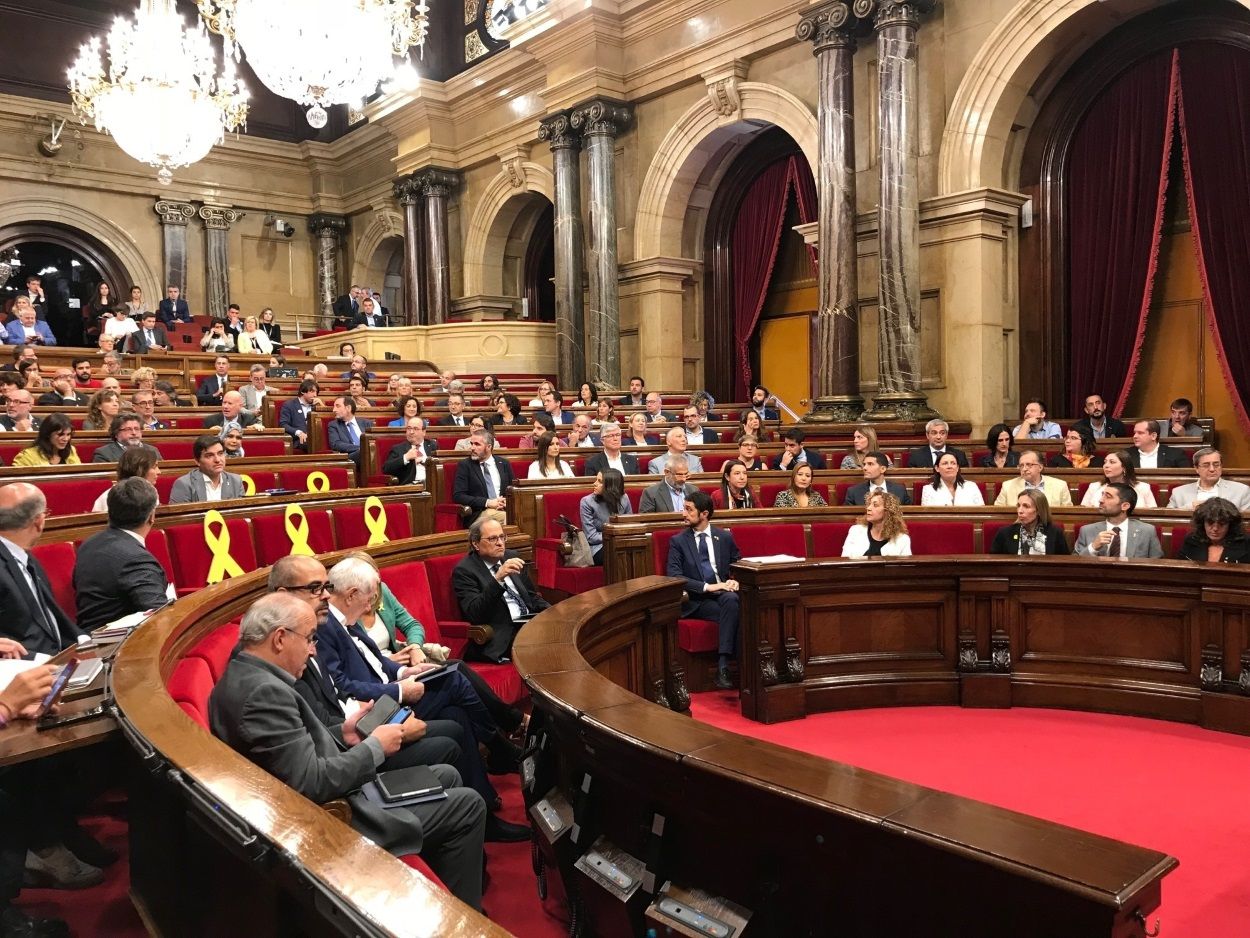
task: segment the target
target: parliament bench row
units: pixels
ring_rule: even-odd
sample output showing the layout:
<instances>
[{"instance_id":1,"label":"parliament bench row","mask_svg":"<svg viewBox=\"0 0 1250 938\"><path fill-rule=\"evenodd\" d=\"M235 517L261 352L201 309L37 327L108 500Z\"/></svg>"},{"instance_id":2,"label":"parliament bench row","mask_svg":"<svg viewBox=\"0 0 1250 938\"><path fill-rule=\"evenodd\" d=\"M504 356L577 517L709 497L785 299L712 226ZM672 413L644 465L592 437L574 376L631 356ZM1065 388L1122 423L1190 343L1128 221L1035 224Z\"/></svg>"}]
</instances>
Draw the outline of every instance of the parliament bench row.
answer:
<instances>
[{"instance_id":1,"label":"parliament bench row","mask_svg":"<svg viewBox=\"0 0 1250 938\"><path fill-rule=\"evenodd\" d=\"M163 431L150 431L144 435L144 440L159 450L163 459L172 460L193 460L194 439L203 434L217 431L204 429L198 421L190 428L184 427ZM248 433L244 442L244 449L248 456L275 458L289 454L291 450L290 437L280 432ZM0 444L0 462L10 466L18 453L34 444L36 434L21 434L5 433ZM106 433L93 438L86 438L76 434L72 442L81 463L92 463L95 451L113 441ZM189 436L187 430L199 426L199 431ZM21 440L9 440L20 436Z\"/></svg>"}]
</instances>

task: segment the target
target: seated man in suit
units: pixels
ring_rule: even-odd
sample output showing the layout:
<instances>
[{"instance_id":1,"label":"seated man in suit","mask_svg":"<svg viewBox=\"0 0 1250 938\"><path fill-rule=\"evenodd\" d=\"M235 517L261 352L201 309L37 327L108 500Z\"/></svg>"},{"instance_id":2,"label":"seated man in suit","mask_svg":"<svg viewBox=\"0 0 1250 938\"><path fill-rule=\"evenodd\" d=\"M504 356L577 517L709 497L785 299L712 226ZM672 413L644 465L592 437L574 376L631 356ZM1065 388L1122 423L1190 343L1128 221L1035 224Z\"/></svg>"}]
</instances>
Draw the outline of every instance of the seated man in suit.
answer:
<instances>
[{"instance_id":1,"label":"seated man in suit","mask_svg":"<svg viewBox=\"0 0 1250 938\"><path fill-rule=\"evenodd\" d=\"M87 406L88 402L87 397L79 393L76 386L74 372L69 368L61 367L56 370L52 379L52 390L41 395L37 400L37 406L58 408Z\"/></svg>"},{"instance_id":2,"label":"seated man in suit","mask_svg":"<svg viewBox=\"0 0 1250 938\"><path fill-rule=\"evenodd\" d=\"M640 376L634 375L629 380L629 393L621 397L618 403L627 406L641 406L645 404L645 380Z\"/></svg>"},{"instance_id":3,"label":"seated man in suit","mask_svg":"<svg viewBox=\"0 0 1250 938\"><path fill-rule=\"evenodd\" d=\"M159 460L162 456L156 448L143 442L143 418L137 413L125 411L114 417L110 424L109 430L112 441L96 449L92 457L92 463L116 463L127 448L143 446L151 450Z\"/></svg>"},{"instance_id":4,"label":"seated man in suit","mask_svg":"<svg viewBox=\"0 0 1250 938\"><path fill-rule=\"evenodd\" d=\"M541 395L543 411L549 416L555 425L569 425L573 424L575 417L573 412L563 408L563 398L561 392L551 389Z\"/></svg>"},{"instance_id":5,"label":"seated man in suit","mask_svg":"<svg viewBox=\"0 0 1250 938\"><path fill-rule=\"evenodd\" d=\"M25 432L37 432L42 421L32 413L34 398L32 392L22 387L10 386L5 401L5 414L0 417L0 431Z\"/></svg>"},{"instance_id":6,"label":"seated man in suit","mask_svg":"<svg viewBox=\"0 0 1250 938\"><path fill-rule=\"evenodd\" d=\"M763 421L774 421L780 419L777 409L766 406L772 398L770 391L764 385L756 385L752 390L751 408L757 412Z\"/></svg>"},{"instance_id":7,"label":"seated man in suit","mask_svg":"<svg viewBox=\"0 0 1250 938\"><path fill-rule=\"evenodd\" d=\"M199 406L210 407L220 403L229 387L230 381L229 375L230 359L224 355L217 355L214 361L214 374L206 377L201 381L196 391L196 398Z\"/></svg>"},{"instance_id":8,"label":"seated man in suit","mask_svg":"<svg viewBox=\"0 0 1250 938\"><path fill-rule=\"evenodd\" d=\"M257 431L264 429L259 417L253 413L248 413L243 409L244 401L243 395L238 390L227 390L222 397L219 413L211 415L203 421L204 428L218 428L223 431L229 428Z\"/></svg>"},{"instance_id":9,"label":"seated man in suit","mask_svg":"<svg viewBox=\"0 0 1250 938\"><path fill-rule=\"evenodd\" d=\"M29 483L17 481L0 488L0 605L6 612L0 619L0 635L19 644L21 657L30 657L38 653L54 655L75 643L79 630L55 601L47 574L36 558L30 553L42 535L48 513L46 498L39 489Z\"/></svg>"},{"instance_id":10,"label":"seated man in suit","mask_svg":"<svg viewBox=\"0 0 1250 938\"><path fill-rule=\"evenodd\" d=\"M657 392L651 392L646 395L644 407L648 423L663 422L673 422L675 418L673 414L662 409L662 396Z\"/></svg>"},{"instance_id":11,"label":"seated man in suit","mask_svg":"<svg viewBox=\"0 0 1250 938\"><path fill-rule=\"evenodd\" d=\"M687 462L688 471L692 473L703 472L703 467L698 456L687 452L688 443L684 427L677 426L669 429L665 436L667 447L666 452L650 460L647 471L650 474L662 474L669 461L676 456L684 456Z\"/></svg>"},{"instance_id":12,"label":"seated man in suit","mask_svg":"<svg viewBox=\"0 0 1250 938\"><path fill-rule=\"evenodd\" d=\"M1001 485L994 505L999 506L1015 506L1020 493L1026 490L1041 490L1046 497L1050 507L1072 506L1071 493L1067 483L1060 479L1043 475L1041 457L1037 451L1026 450L1019 452L1018 465L1019 477L1008 480Z\"/></svg>"},{"instance_id":13,"label":"seated man in suit","mask_svg":"<svg viewBox=\"0 0 1250 938\"><path fill-rule=\"evenodd\" d=\"M883 492L892 495L902 504L912 504L911 495L904 485L886 480L889 463L885 454L879 451L871 451L864 455L862 469L865 481L849 488L842 505L865 506L868 495Z\"/></svg>"},{"instance_id":14,"label":"seated man in suit","mask_svg":"<svg viewBox=\"0 0 1250 938\"><path fill-rule=\"evenodd\" d=\"M363 739L355 727L369 707L360 709L343 723L341 740L328 730L293 686L316 648L317 618L310 607L288 594L274 593L258 599L244 616L240 629L240 648L209 697L209 717L213 735L316 804L346 797L352 805L350 826L397 857L419 852L451 892L474 909L480 908L485 807L479 794L461 787L459 775L448 765L432 769L449 796L444 800L408 807L384 807L361 795L360 786L373 779L384 760L400 749L403 731L399 725L382 725Z\"/></svg>"},{"instance_id":15,"label":"seated man in suit","mask_svg":"<svg viewBox=\"0 0 1250 938\"><path fill-rule=\"evenodd\" d=\"M425 420L418 415L407 419L405 430L407 445L397 445L392 447L383 464L383 473L395 477L397 484L403 485L426 482L427 478L433 471L434 459L437 449L435 442L426 439Z\"/></svg>"},{"instance_id":16,"label":"seated man in suit","mask_svg":"<svg viewBox=\"0 0 1250 938\"><path fill-rule=\"evenodd\" d=\"M208 502L242 498L246 495L243 481L240 476L225 471L225 451L223 441L217 435L200 435L193 443L193 454L199 466L174 481L169 498L169 504Z\"/></svg>"},{"instance_id":17,"label":"seated man in suit","mask_svg":"<svg viewBox=\"0 0 1250 938\"><path fill-rule=\"evenodd\" d=\"M806 450L803 445L805 440L805 432L800 428L796 426L787 429L782 436L784 447L783 452L773 459L772 469L790 471L797 462L807 462L813 470L826 469L826 462L819 452L812 450Z\"/></svg>"},{"instance_id":18,"label":"seated man in suit","mask_svg":"<svg viewBox=\"0 0 1250 938\"><path fill-rule=\"evenodd\" d=\"M165 327L156 323L156 314L152 312L144 312L140 319L139 329L128 336L126 340L126 351L131 354L147 354L155 350L169 351L170 345Z\"/></svg>"},{"instance_id":19,"label":"seated man in suit","mask_svg":"<svg viewBox=\"0 0 1250 938\"><path fill-rule=\"evenodd\" d=\"M1177 398L1170 403L1170 414L1167 421L1159 421L1160 436L1185 437L1196 437L1200 438L1205 434L1202 426L1193 420L1193 403L1187 398Z\"/></svg>"},{"instance_id":20,"label":"seated man in suit","mask_svg":"<svg viewBox=\"0 0 1250 938\"><path fill-rule=\"evenodd\" d=\"M360 302L360 312L352 318L351 326L363 325L369 327L380 327L388 325L381 311L376 308L375 302L371 296L366 296Z\"/></svg>"},{"instance_id":21,"label":"seated man in suit","mask_svg":"<svg viewBox=\"0 0 1250 938\"><path fill-rule=\"evenodd\" d=\"M716 431L708 429L702 426L703 419L698 407L693 403L686 406L683 410L682 418L688 445L714 445L720 443L720 436Z\"/></svg>"},{"instance_id":22,"label":"seated man in suit","mask_svg":"<svg viewBox=\"0 0 1250 938\"><path fill-rule=\"evenodd\" d=\"M1132 434L1135 455L1138 469L1176 469L1187 468L1187 459L1183 451L1159 443L1159 424L1153 420L1140 420L1133 425Z\"/></svg>"},{"instance_id":23,"label":"seated man in suit","mask_svg":"<svg viewBox=\"0 0 1250 938\"><path fill-rule=\"evenodd\" d=\"M321 405L319 394L319 386L315 380L305 379L300 384L297 398L283 402L280 412L279 421L283 429L292 437L293 449L300 452L307 452L308 430L308 417L312 410Z\"/></svg>"},{"instance_id":24,"label":"seated man in suit","mask_svg":"<svg viewBox=\"0 0 1250 938\"><path fill-rule=\"evenodd\" d=\"M1100 394L1095 393L1086 397L1084 404L1085 417L1075 423L1072 428L1080 430L1082 428L1088 429L1091 435L1096 439L1103 439L1107 437L1127 437L1129 433L1128 429L1122 422L1106 413L1107 408L1104 400Z\"/></svg>"},{"instance_id":25,"label":"seated man in suit","mask_svg":"<svg viewBox=\"0 0 1250 938\"><path fill-rule=\"evenodd\" d=\"M469 415L465 414L465 399L462 393L448 393L447 401L448 416L437 421L437 426L456 426L463 427L469 424Z\"/></svg>"},{"instance_id":26,"label":"seated man in suit","mask_svg":"<svg viewBox=\"0 0 1250 938\"><path fill-rule=\"evenodd\" d=\"M1129 517L1137 505L1137 496L1132 487L1122 483L1110 483L1104 486L1100 496L1098 510L1105 520L1081 526L1073 554L1080 556L1152 558L1159 559L1164 556L1156 530L1152 525Z\"/></svg>"},{"instance_id":27,"label":"seated man in suit","mask_svg":"<svg viewBox=\"0 0 1250 938\"><path fill-rule=\"evenodd\" d=\"M664 467L662 480L646 488L643 493L640 502L639 513L678 512L684 510L685 499L693 492L698 491L696 487L688 483L689 467L688 457L680 453L668 460Z\"/></svg>"},{"instance_id":28,"label":"seated man in suit","mask_svg":"<svg viewBox=\"0 0 1250 938\"><path fill-rule=\"evenodd\" d=\"M1193 463L1198 475L1198 481L1172 488L1167 508L1191 511L1209 498L1220 497L1230 502L1241 512L1250 511L1250 486L1236 481L1222 479L1222 457L1219 451L1211 447L1201 447L1193 454Z\"/></svg>"},{"instance_id":29,"label":"seated man in suit","mask_svg":"<svg viewBox=\"0 0 1250 938\"><path fill-rule=\"evenodd\" d=\"M613 468L625 475L634 475L639 473L639 466L637 457L622 451L622 430L619 423L603 423L600 427L599 438L603 448L601 453L590 456L586 461L583 472L584 476L594 477L605 468Z\"/></svg>"},{"instance_id":30,"label":"seated man in suit","mask_svg":"<svg viewBox=\"0 0 1250 938\"><path fill-rule=\"evenodd\" d=\"M239 391L242 396L244 413L256 415L258 419L262 419L264 400L274 390L267 385L267 366L258 363L249 367L249 383L243 386Z\"/></svg>"},{"instance_id":31,"label":"seated man in suit","mask_svg":"<svg viewBox=\"0 0 1250 938\"><path fill-rule=\"evenodd\" d=\"M158 304L158 313L166 326L172 326L175 321L190 323L192 318L187 301L180 297L180 287L169 285L167 289L167 297Z\"/></svg>"},{"instance_id":32,"label":"seated man in suit","mask_svg":"<svg viewBox=\"0 0 1250 938\"><path fill-rule=\"evenodd\" d=\"M571 430L562 445L571 448L597 448L600 444L599 438L592 433L592 424L590 415L582 413L575 416Z\"/></svg>"},{"instance_id":33,"label":"seated man in suit","mask_svg":"<svg viewBox=\"0 0 1250 938\"><path fill-rule=\"evenodd\" d=\"M108 527L84 541L78 548L73 575L79 631L88 632L133 613L158 608L175 597L162 567L145 545L145 539L154 524L158 496L155 487L144 478L132 477L116 482L107 494Z\"/></svg>"},{"instance_id":34,"label":"seated man in suit","mask_svg":"<svg viewBox=\"0 0 1250 938\"><path fill-rule=\"evenodd\" d=\"M372 426L372 421L356 417L356 406L352 398L340 397L335 399L333 406L334 419L326 424L327 442L331 450L347 454L358 467L360 463L360 449L362 437Z\"/></svg>"},{"instance_id":35,"label":"seated man in suit","mask_svg":"<svg viewBox=\"0 0 1250 938\"><path fill-rule=\"evenodd\" d=\"M58 343L47 323L37 319L36 310L28 304L17 304L14 309L15 317L6 327L5 342L14 345L37 345L54 346Z\"/></svg>"},{"instance_id":36,"label":"seated man in suit","mask_svg":"<svg viewBox=\"0 0 1250 938\"><path fill-rule=\"evenodd\" d=\"M515 480L513 471L509 462L493 454L494 438L488 429L473 430L470 435L470 456L464 459L457 465L453 488L453 501L471 509L467 520L470 525L481 517L491 518L502 523L506 522L506 492Z\"/></svg>"},{"instance_id":37,"label":"seated man in suit","mask_svg":"<svg viewBox=\"0 0 1250 938\"><path fill-rule=\"evenodd\" d=\"M719 625L717 688L732 689L728 668L730 657L737 657L739 612L738 581L731 578L729 567L741 557L730 531L709 525L714 512L711 498L704 492L697 490L686 497L682 508L687 528L670 540L666 571L669 576L685 578L687 598L682 607L681 617L707 619Z\"/></svg>"},{"instance_id":38,"label":"seated man in suit","mask_svg":"<svg viewBox=\"0 0 1250 938\"><path fill-rule=\"evenodd\" d=\"M555 423L551 416L545 412L533 413L533 424L531 433L521 437L518 443L517 449L536 449L538 440L546 433L555 434Z\"/></svg>"},{"instance_id":39,"label":"seated man in suit","mask_svg":"<svg viewBox=\"0 0 1250 938\"><path fill-rule=\"evenodd\" d=\"M140 416L144 432L169 429L169 424L157 419L155 415L155 391L144 388L135 391L131 397L131 403L135 412Z\"/></svg>"},{"instance_id":40,"label":"seated man in suit","mask_svg":"<svg viewBox=\"0 0 1250 938\"><path fill-rule=\"evenodd\" d=\"M933 468L942 454L949 451L954 454L961 468L969 468L968 458L962 450L946 445L950 426L941 418L934 418L927 422L925 429L928 445L912 449L908 455L908 466L912 468Z\"/></svg>"},{"instance_id":41,"label":"seated man in suit","mask_svg":"<svg viewBox=\"0 0 1250 938\"><path fill-rule=\"evenodd\" d=\"M461 610L471 625L478 628L471 632L472 641L466 646L465 657L470 660L501 661L509 659L516 634L529 618L549 607L549 603L538 593L525 570L525 563L516 552L507 549L504 528L496 519L480 518L470 526L468 536L469 550L453 571L452 582Z\"/></svg>"}]
</instances>

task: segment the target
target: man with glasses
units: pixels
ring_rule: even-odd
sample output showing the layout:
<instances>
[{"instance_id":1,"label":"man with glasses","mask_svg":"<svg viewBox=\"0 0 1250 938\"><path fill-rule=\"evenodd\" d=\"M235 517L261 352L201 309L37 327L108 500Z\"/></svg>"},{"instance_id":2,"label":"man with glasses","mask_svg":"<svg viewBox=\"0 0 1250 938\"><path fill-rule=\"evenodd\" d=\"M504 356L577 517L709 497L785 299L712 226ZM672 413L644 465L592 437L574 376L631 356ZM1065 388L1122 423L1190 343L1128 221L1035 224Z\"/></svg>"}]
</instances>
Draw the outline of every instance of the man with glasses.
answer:
<instances>
[{"instance_id":1,"label":"man with glasses","mask_svg":"<svg viewBox=\"0 0 1250 938\"><path fill-rule=\"evenodd\" d=\"M11 388L8 393L6 403L6 414L0 417L0 431L31 432L38 432L41 421L31 413L34 402L32 392L24 388Z\"/></svg>"},{"instance_id":2,"label":"man with glasses","mask_svg":"<svg viewBox=\"0 0 1250 938\"><path fill-rule=\"evenodd\" d=\"M169 429L169 425L155 418L155 391L143 389L135 391L131 398L131 402L135 412L141 417L143 431Z\"/></svg>"},{"instance_id":3,"label":"man with glasses","mask_svg":"<svg viewBox=\"0 0 1250 938\"><path fill-rule=\"evenodd\" d=\"M420 852L454 896L480 910L485 807L479 795L460 786L460 776L448 765L431 768L448 796L443 800L407 807L385 807L364 797L360 790L401 747L404 729L384 723L363 739L356 727L359 719L370 707L363 707L342 723L340 739L328 730L294 688L315 650L316 615L307 604L288 594L271 594L258 599L242 618L239 648L209 698L210 722L214 735L316 804L344 797L352 804L351 827L397 857Z\"/></svg>"},{"instance_id":4,"label":"man with glasses","mask_svg":"<svg viewBox=\"0 0 1250 938\"><path fill-rule=\"evenodd\" d=\"M517 552L507 549L504 528L497 520L484 518L474 522L468 533L469 550L453 571L452 584L462 611L470 624L470 642L464 652L466 659L499 662L509 660L513 642L518 631L532 616L548 608L549 604L537 591L525 570L525 563Z\"/></svg>"},{"instance_id":5,"label":"man with glasses","mask_svg":"<svg viewBox=\"0 0 1250 938\"><path fill-rule=\"evenodd\" d=\"M605 469L612 468L627 476L639 474L639 465L637 456L622 451L622 430L620 424L613 422L600 425L600 441L602 445L602 452L591 456L586 460L583 475L592 478Z\"/></svg>"},{"instance_id":6,"label":"man with glasses","mask_svg":"<svg viewBox=\"0 0 1250 938\"><path fill-rule=\"evenodd\" d=\"M689 474L689 463L686 455L676 455L667 460L663 473L663 479L644 490L640 503L639 513L672 512L681 513L684 509L685 500L698 489L687 482Z\"/></svg>"},{"instance_id":7,"label":"man with glasses","mask_svg":"<svg viewBox=\"0 0 1250 938\"><path fill-rule=\"evenodd\" d=\"M1201 503L1213 497L1220 497L1229 501L1241 512L1250 511L1250 486L1233 480L1222 480L1222 457L1219 451L1211 447L1201 447L1194 453L1193 462L1199 479L1195 482L1172 488L1167 508L1192 511Z\"/></svg>"},{"instance_id":8,"label":"man with glasses","mask_svg":"<svg viewBox=\"0 0 1250 938\"><path fill-rule=\"evenodd\" d=\"M112 441L96 449L92 457L92 463L110 463L117 462L128 447L144 446L151 450L159 460L162 456L157 449L142 441L143 425L142 418L134 412L122 412L113 418L109 428Z\"/></svg>"},{"instance_id":9,"label":"man with glasses","mask_svg":"<svg viewBox=\"0 0 1250 938\"><path fill-rule=\"evenodd\" d=\"M74 372L69 368L61 367L56 370L52 379L52 390L41 395L38 399L37 404L42 407L52 407L56 408L86 406L88 402L87 397L77 394Z\"/></svg>"},{"instance_id":10,"label":"man with glasses","mask_svg":"<svg viewBox=\"0 0 1250 938\"><path fill-rule=\"evenodd\" d=\"M1072 506L1071 492L1066 482L1054 477L1043 476L1040 454L1032 449L1020 452L1018 464L1019 478L1009 480L1001 485L995 502L995 506L1015 506L1021 491L1038 490L1043 492L1051 508Z\"/></svg>"}]
</instances>

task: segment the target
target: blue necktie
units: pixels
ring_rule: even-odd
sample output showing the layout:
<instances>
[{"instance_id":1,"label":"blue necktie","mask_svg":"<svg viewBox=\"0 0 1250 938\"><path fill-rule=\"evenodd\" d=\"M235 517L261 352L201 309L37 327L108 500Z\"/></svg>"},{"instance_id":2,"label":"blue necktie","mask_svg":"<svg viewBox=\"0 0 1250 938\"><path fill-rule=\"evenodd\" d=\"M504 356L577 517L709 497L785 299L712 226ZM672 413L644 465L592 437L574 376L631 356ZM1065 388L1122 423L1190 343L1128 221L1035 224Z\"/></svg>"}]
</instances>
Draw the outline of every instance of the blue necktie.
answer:
<instances>
[{"instance_id":1,"label":"blue necktie","mask_svg":"<svg viewBox=\"0 0 1250 938\"><path fill-rule=\"evenodd\" d=\"M705 583L712 583L717 582L717 576L708 556L708 534L705 532L697 535L699 559L700 569Z\"/></svg>"},{"instance_id":2,"label":"blue necktie","mask_svg":"<svg viewBox=\"0 0 1250 938\"><path fill-rule=\"evenodd\" d=\"M359 444L360 437L357 425L353 422L349 422L347 425L351 439L354 444Z\"/></svg>"}]
</instances>

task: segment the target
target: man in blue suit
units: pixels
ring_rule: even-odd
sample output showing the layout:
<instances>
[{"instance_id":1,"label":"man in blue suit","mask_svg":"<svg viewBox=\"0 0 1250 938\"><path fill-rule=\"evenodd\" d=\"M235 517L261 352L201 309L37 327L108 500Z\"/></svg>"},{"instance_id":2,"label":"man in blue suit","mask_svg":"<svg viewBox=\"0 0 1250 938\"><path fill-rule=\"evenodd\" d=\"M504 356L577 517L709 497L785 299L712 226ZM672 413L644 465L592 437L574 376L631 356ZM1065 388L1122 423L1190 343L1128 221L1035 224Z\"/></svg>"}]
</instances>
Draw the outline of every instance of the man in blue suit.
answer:
<instances>
[{"instance_id":1,"label":"man in blue suit","mask_svg":"<svg viewBox=\"0 0 1250 938\"><path fill-rule=\"evenodd\" d=\"M169 285L167 289L167 298L158 303L158 314L168 328L176 321L190 323L192 318L187 301L180 298L180 287Z\"/></svg>"},{"instance_id":2,"label":"man in blue suit","mask_svg":"<svg viewBox=\"0 0 1250 938\"><path fill-rule=\"evenodd\" d=\"M333 451L346 453L358 467L360 463L360 450L363 434L372 428L372 421L356 417L356 404L350 397L339 397L333 403L334 419L326 424L326 431L329 448Z\"/></svg>"},{"instance_id":3,"label":"man in blue suit","mask_svg":"<svg viewBox=\"0 0 1250 938\"><path fill-rule=\"evenodd\" d=\"M730 567L741 555L730 531L710 526L713 509L711 497L699 489L687 494L683 511L687 528L670 540L666 574L685 579L688 598L682 605L682 618L700 618L717 622L719 627L718 668L715 684L719 689L732 689L728 666L730 656L736 656L740 610L737 581L730 577Z\"/></svg>"},{"instance_id":4,"label":"man in blue suit","mask_svg":"<svg viewBox=\"0 0 1250 938\"><path fill-rule=\"evenodd\" d=\"M7 325L5 339L6 344L19 345L33 344L38 345L55 346L57 342L47 323L37 320L35 309L28 305L20 305L16 311L17 319Z\"/></svg>"}]
</instances>

